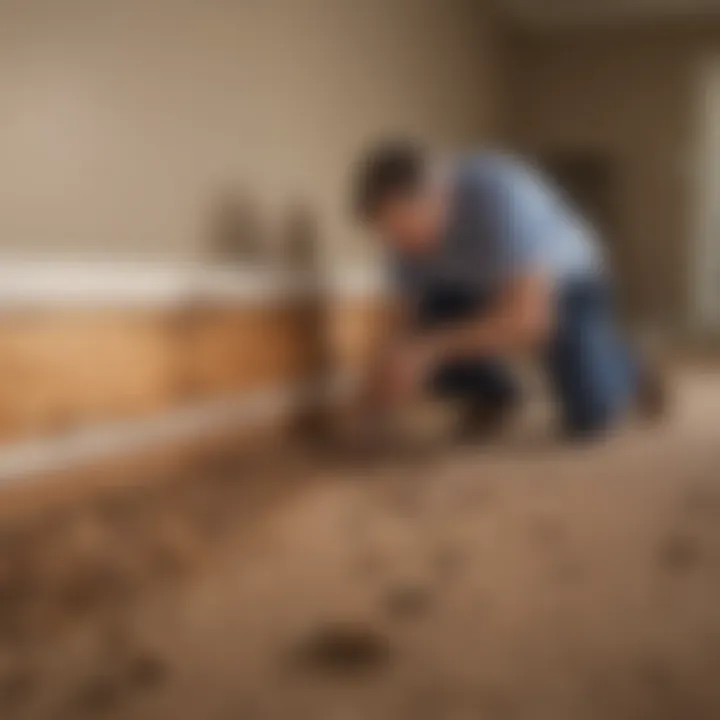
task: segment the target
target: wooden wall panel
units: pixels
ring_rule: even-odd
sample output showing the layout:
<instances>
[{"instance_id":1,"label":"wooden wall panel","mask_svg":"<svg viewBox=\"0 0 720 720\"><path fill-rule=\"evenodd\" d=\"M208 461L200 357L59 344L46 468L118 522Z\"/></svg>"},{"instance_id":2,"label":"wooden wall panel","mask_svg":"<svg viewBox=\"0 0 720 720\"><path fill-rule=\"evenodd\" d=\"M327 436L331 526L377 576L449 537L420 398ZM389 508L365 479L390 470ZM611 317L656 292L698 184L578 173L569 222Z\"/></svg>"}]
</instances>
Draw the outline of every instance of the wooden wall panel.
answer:
<instances>
[{"instance_id":1,"label":"wooden wall panel","mask_svg":"<svg viewBox=\"0 0 720 720\"><path fill-rule=\"evenodd\" d=\"M378 304L365 302L345 302L328 310L312 303L261 306L189 307L172 310L74 310L13 313L0 319L0 441L43 435L55 435L96 424L161 412L169 409L260 389L297 384L329 376L336 368L358 367L366 353L379 317Z\"/></svg>"},{"instance_id":2,"label":"wooden wall panel","mask_svg":"<svg viewBox=\"0 0 720 720\"><path fill-rule=\"evenodd\" d=\"M169 359L162 319L147 313L103 312L64 312L23 313L0 321L0 430L4 437L42 432L62 432L81 425L155 410L167 404Z\"/></svg>"}]
</instances>

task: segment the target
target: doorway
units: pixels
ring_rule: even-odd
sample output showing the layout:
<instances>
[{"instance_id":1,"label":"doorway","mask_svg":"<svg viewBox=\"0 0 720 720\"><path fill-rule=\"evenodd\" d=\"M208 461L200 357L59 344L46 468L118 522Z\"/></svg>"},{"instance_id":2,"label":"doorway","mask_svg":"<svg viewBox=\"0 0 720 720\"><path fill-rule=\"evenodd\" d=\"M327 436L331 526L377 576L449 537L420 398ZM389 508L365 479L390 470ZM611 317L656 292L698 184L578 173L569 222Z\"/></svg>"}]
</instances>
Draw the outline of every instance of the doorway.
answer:
<instances>
[{"instance_id":1,"label":"doorway","mask_svg":"<svg viewBox=\"0 0 720 720\"><path fill-rule=\"evenodd\" d=\"M720 201L720 101L720 62L716 59L705 63L699 74L699 116L695 182L694 186L695 214L694 240L688 282L689 287L690 325L696 331L716 334L720 329Z\"/></svg>"}]
</instances>

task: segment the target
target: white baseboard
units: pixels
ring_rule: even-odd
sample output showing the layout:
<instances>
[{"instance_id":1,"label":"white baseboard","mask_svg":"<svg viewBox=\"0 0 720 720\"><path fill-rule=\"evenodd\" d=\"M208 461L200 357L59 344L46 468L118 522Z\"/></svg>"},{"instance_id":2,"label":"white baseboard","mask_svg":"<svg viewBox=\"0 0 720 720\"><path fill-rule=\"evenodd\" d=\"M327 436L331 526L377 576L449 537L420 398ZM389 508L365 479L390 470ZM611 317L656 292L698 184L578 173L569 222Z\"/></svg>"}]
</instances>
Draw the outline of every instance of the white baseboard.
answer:
<instances>
[{"instance_id":1,"label":"white baseboard","mask_svg":"<svg viewBox=\"0 0 720 720\"><path fill-rule=\"evenodd\" d=\"M66 470L105 458L138 452L169 443L203 438L223 429L241 430L280 421L294 411L310 406L332 402L341 396L350 386L350 379L343 378L335 382L309 383L304 386L276 387L213 401L189 408L177 410L146 418L124 421L86 429L57 438L42 438L12 444L0 449L0 485L7 485L52 472Z\"/></svg>"},{"instance_id":2,"label":"white baseboard","mask_svg":"<svg viewBox=\"0 0 720 720\"><path fill-rule=\"evenodd\" d=\"M380 268L362 266L327 269L318 275L288 268L265 266L233 266L100 261L29 260L12 258L0 258L0 309L88 307L171 307L196 302L223 304L264 304L290 301L319 294L338 299L371 299L382 295L387 289L386 278Z\"/></svg>"}]
</instances>

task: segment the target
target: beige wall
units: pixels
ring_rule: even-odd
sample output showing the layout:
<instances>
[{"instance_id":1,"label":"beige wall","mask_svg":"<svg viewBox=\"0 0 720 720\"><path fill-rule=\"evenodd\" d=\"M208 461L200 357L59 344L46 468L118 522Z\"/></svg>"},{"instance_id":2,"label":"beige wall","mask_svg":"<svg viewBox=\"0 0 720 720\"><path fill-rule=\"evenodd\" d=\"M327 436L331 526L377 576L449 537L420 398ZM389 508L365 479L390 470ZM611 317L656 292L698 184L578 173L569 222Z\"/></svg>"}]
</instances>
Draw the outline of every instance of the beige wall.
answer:
<instances>
[{"instance_id":1,"label":"beige wall","mask_svg":"<svg viewBox=\"0 0 720 720\"><path fill-rule=\"evenodd\" d=\"M702 58L720 46L720 28L711 24L682 25L676 24L664 26L632 26L622 29L581 30L575 29L519 35L514 39L513 72L513 101L506 107L514 138L528 149L541 151L564 149L603 151L614 159L620 172L621 231L621 264L630 281L631 304L636 311L681 321L687 310L690 257L692 241L692 189L700 98L697 69Z\"/></svg>"},{"instance_id":2,"label":"beige wall","mask_svg":"<svg viewBox=\"0 0 720 720\"><path fill-rule=\"evenodd\" d=\"M212 201L227 188L248 193L268 220L267 238L277 241L282 210L288 202L305 201L319 212L325 236L334 251L348 254L356 237L342 215L348 161L363 142L384 130L409 130L449 145L471 143L492 130L492 37L479 1L461 0L127 0L100 3L96 0L4 0L0 5L0 250L10 252L184 258L202 254Z\"/></svg>"}]
</instances>

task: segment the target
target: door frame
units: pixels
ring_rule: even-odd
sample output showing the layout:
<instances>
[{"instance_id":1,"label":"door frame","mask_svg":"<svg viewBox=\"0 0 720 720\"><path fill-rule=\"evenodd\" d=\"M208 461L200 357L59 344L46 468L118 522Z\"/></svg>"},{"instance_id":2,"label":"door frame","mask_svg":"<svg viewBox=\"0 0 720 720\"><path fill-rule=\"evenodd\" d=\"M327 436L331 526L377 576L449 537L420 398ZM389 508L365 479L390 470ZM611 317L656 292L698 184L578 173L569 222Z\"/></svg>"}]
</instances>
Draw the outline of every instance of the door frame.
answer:
<instances>
[{"instance_id":1,"label":"door frame","mask_svg":"<svg viewBox=\"0 0 720 720\"><path fill-rule=\"evenodd\" d=\"M693 125L696 139L691 168L693 221L688 283L688 321L691 329L698 332L717 334L720 330L720 55L701 58L696 74L696 121Z\"/></svg>"}]
</instances>

